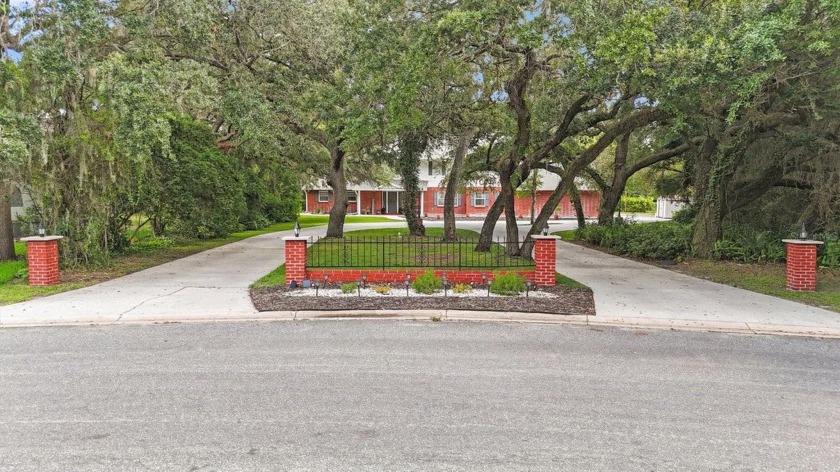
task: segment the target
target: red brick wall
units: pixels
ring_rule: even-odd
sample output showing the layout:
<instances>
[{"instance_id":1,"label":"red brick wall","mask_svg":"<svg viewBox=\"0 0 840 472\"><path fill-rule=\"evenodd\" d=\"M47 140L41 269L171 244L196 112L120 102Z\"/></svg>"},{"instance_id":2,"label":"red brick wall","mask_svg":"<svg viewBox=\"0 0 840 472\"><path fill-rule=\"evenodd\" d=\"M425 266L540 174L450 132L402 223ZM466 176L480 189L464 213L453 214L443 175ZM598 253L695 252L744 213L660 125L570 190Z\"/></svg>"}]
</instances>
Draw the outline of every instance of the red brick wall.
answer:
<instances>
[{"instance_id":1,"label":"red brick wall","mask_svg":"<svg viewBox=\"0 0 840 472\"><path fill-rule=\"evenodd\" d=\"M286 282L290 284L293 279L299 283L306 278L306 264L307 242L307 238L285 238L285 253L286 275Z\"/></svg>"},{"instance_id":2,"label":"red brick wall","mask_svg":"<svg viewBox=\"0 0 840 472\"><path fill-rule=\"evenodd\" d=\"M793 291L816 291L816 276L817 244L787 243L786 282L786 289Z\"/></svg>"},{"instance_id":3,"label":"red brick wall","mask_svg":"<svg viewBox=\"0 0 840 472\"><path fill-rule=\"evenodd\" d=\"M469 191L464 192L463 204L455 209L456 216L482 217L486 215L489 208L495 200L500 188L487 189L489 196L487 207L473 207ZM600 195L598 191L581 191L581 200L586 218L597 218L600 199ZM434 194L439 191L444 192L444 188L429 187L426 192L425 209L426 216L434 218L443 216L443 207L435 207ZM564 196L553 215L554 218L575 218L574 208L568 196ZM527 197L515 197L515 206L518 218L524 219L530 218L531 198ZM535 210L539 213L548 200L552 192L548 191L538 191Z\"/></svg>"},{"instance_id":4,"label":"red brick wall","mask_svg":"<svg viewBox=\"0 0 840 472\"><path fill-rule=\"evenodd\" d=\"M323 281L325 275L329 275L329 283L341 283L354 282L362 279L362 274L367 274L367 282L372 283L401 283L405 281L406 275L411 275L411 282L419 275L425 273L428 269L393 269L389 270L375 269L312 269L307 271L310 280L316 280ZM456 270L434 270L435 274L440 277L445 274L451 283L482 283L482 273L491 279L495 276L493 271L469 270ZM515 271L497 271L502 274L512 272L523 276L527 280L535 281L535 272L531 270L517 270ZM287 270L287 281L290 281ZM552 272L552 281L554 280Z\"/></svg>"},{"instance_id":5,"label":"red brick wall","mask_svg":"<svg viewBox=\"0 0 840 472\"><path fill-rule=\"evenodd\" d=\"M556 283L555 272L556 274L556 237L541 238L536 236L534 249L535 271L535 276L534 281L537 285L546 286L554 286Z\"/></svg>"},{"instance_id":6,"label":"red brick wall","mask_svg":"<svg viewBox=\"0 0 840 472\"><path fill-rule=\"evenodd\" d=\"M47 241L27 241L27 248L28 269L29 277L29 285L34 286L45 286L54 285L59 283L59 263L58 240L51 240Z\"/></svg>"}]
</instances>

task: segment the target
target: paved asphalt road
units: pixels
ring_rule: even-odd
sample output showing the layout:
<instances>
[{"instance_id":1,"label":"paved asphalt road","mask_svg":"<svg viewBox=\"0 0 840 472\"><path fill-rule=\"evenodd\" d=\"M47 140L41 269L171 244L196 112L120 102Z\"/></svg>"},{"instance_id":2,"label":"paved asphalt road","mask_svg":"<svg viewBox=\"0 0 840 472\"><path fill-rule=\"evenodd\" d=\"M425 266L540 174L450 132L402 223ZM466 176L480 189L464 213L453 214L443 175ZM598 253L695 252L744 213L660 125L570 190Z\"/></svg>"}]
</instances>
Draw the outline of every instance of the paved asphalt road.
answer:
<instances>
[{"instance_id":1,"label":"paved asphalt road","mask_svg":"<svg viewBox=\"0 0 840 472\"><path fill-rule=\"evenodd\" d=\"M791 338L519 324L346 321L180 324L0 329L0 470L359 470L838 470L840 460L840 341Z\"/></svg>"}]
</instances>

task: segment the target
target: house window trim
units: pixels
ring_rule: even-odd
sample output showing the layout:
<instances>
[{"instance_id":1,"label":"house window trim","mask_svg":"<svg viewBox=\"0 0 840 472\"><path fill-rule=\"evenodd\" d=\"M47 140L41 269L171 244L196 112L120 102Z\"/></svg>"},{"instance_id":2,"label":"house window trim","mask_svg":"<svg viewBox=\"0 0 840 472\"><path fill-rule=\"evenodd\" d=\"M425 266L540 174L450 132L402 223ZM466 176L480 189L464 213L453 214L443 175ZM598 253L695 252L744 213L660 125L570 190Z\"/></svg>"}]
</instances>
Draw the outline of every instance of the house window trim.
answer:
<instances>
[{"instance_id":1,"label":"house window trim","mask_svg":"<svg viewBox=\"0 0 840 472\"><path fill-rule=\"evenodd\" d=\"M483 208L488 206L489 202L489 193L485 192L476 192L471 194L471 203L473 207L479 208ZM476 201L478 196L481 196L483 200L483 204L477 204Z\"/></svg>"},{"instance_id":2,"label":"house window trim","mask_svg":"<svg viewBox=\"0 0 840 472\"><path fill-rule=\"evenodd\" d=\"M318 190L316 194L316 202L319 203L328 203L330 202L331 192L330 190ZM324 200L322 199L322 195L326 195L326 199Z\"/></svg>"},{"instance_id":3,"label":"house window trim","mask_svg":"<svg viewBox=\"0 0 840 472\"><path fill-rule=\"evenodd\" d=\"M358 194L354 191L348 191L347 193L347 197L348 203L354 204L358 202L358 198L357 200Z\"/></svg>"},{"instance_id":4,"label":"house window trim","mask_svg":"<svg viewBox=\"0 0 840 472\"><path fill-rule=\"evenodd\" d=\"M445 200L445 191L434 192L434 199L435 207L441 208L445 206L444 204ZM454 205L455 208L463 206L463 197L460 192L455 194L455 198Z\"/></svg>"}]
</instances>

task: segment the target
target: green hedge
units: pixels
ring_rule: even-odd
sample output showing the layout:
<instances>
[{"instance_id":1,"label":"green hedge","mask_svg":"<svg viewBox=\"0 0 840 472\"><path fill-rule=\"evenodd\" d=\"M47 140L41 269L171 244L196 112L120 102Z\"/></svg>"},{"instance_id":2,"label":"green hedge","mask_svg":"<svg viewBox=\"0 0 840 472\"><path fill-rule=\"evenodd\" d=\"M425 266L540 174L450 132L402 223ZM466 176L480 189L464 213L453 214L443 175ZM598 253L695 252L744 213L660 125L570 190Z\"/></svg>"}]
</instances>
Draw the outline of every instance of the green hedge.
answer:
<instances>
[{"instance_id":1,"label":"green hedge","mask_svg":"<svg viewBox=\"0 0 840 472\"><path fill-rule=\"evenodd\" d=\"M576 235L577 239L606 248L616 254L655 260L679 260L692 254L691 245L692 226L671 222L640 224L626 224L616 223L607 226L589 225L577 230ZM711 258L718 260L727 260L746 263L783 263L787 254L782 239L793 237L790 231L768 231L745 227L727 227L722 238L716 242ZM813 235L817 239L825 241L825 246L819 250L818 266L840 268L840 238L836 235Z\"/></svg>"},{"instance_id":2,"label":"green hedge","mask_svg":"<svg viewBox=\"0 0 840 472\"><path fill-rule=\"evenodd\" d=\"M633 213L654 213L656 206L656 199L652 197L640 197L622 196L620 208L622 212Z\"/></svg>"},{"instance_id":3,"label":"green hedge","mask_svg":"<svg viewBox=\"0 0 840 472\"><path fill-rule=\"evenodd\" d=\"M691 230L689 226L681 225L669 222L643 224L616 224L604 226L596 225L588 225L578 230L577 239L604 247L617 254L647 259L664 260L676 260L686 257L690 254Z\"/></svg>"}]
</instances>

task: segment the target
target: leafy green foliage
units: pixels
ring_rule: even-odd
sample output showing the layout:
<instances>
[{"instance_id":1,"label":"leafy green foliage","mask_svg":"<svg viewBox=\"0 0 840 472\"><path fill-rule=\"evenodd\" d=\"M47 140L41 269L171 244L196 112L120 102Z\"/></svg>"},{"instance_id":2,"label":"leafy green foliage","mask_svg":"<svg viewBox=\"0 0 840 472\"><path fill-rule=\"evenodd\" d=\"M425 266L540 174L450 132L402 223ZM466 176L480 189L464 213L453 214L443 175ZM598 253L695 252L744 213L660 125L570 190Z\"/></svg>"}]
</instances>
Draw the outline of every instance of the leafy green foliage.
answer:
<instances>
[{"instance_id":1,"label":"leafy green foliage","mask_svg":"<svg viewBox=\"0 0 840 472\"><path fill-rule=\"evenodd\" d=\"M656 208L655 205L655 199L650 197L642 197L622 196L620 209L624 212L631 213L654 213Z\"/></svg>"},{"instance_id":2,"label":"leafy green foliage","mask_svg":"<svg viewBox=\"0 0 840 472\"><path fill-rule=\"evenodd\" d=\"M189 237L208 238L226 235L238 229L240 218L246 209L243 180L240 167L231 157L219 151L208 127L190 120L172 118L171 156L159 156L158 161L162 184L161 193L165 193L162 205L165 213L173 216L175 232Z\"/></svg>"},{"instance_id":3,"label":"leafy green foliage","mask_svg":"<svg viewBox=\"0 0 840 472\"><path fill-rule=\"evenodd\" d=\"M507 296L513 296L525 291L526 285L524 277L518 274L510 273L500 274L496 273L490 287L490 291L495 294Z\"/></svg>"},{"instance_id":4,"label":"leafy green foliage","mask_svg":"<svg viewBox=\"0 0 840 472\"><path fill-rule=\"evenodd\" d=\"M588 225L579 229L577 233L578 239L591 244L602 246L617 254L647 259L662 260L678 260L690 255L691 249L690 243L691 235L690 227L671 222L662 223L636 224Z\"/></svg>"},{"instance_id":5,"label":"leafy green foliage","mask_svg":"<svg viewBox=\"0 0 840 472\"><path fill-rule=\"evenodd\" d=\"M340 290L345 294L349 294L354 293L358 291L358 287L355 283L349 282L351 283L345 283L340 286Z\"/></svg>"},{"instance_id":6,"label":"leafy green foliage","mask_svg":"<svg viewBox=\"0 0 840 472\"><path fill-rule=\"evenodd\" d=\"M417 276L412 284L413 289L419 293L426 294L431 294L436 293L442 290L442 279L435 275L433 271L428 271Z\"/></svg>"},{"instance_id":7,"label":"leafy green foliage","mask_svg":"<svg viewBox=\"0 0 840 472\"><path fill-rule=\"evenodd\" d=\"M756 262L760 263L773 262L779 262L785 260L786 250L784 244L781 240L786 236L778 232L762 231L747 227L728 227L724 232L724 237L716 242L712 252L712 258L720 260L730 260L738 262Z\"/></svg>"}]
</instances>

